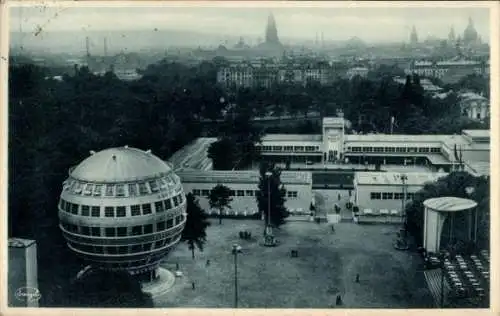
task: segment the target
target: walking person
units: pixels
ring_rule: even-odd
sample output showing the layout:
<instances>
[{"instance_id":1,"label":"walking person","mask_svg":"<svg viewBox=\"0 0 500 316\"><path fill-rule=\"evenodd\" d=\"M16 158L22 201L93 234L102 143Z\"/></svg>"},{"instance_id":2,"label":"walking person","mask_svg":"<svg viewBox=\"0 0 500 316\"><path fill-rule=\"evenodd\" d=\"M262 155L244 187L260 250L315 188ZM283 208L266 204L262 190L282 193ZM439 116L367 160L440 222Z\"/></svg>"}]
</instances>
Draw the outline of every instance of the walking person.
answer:
<instances>
[{"instance_id":1,"label":"walking person","mask_svg":"<svg viewBox=\"0 0 500 316\"><path fill-rule=\"evenodd\" d=\"M359 283L359 274L356 274L355 282L358 283Z\"/></svg>"},{"instance_id":2,"label":"walking person","mask_svg":"<svg viewBox=\"0 0 500 316\"><path fill-rule=\"evenodd\" d=\"M337 295L336 301L336 305L342 305L342 300L340 295Z\"/></svg>"}]
</instances>

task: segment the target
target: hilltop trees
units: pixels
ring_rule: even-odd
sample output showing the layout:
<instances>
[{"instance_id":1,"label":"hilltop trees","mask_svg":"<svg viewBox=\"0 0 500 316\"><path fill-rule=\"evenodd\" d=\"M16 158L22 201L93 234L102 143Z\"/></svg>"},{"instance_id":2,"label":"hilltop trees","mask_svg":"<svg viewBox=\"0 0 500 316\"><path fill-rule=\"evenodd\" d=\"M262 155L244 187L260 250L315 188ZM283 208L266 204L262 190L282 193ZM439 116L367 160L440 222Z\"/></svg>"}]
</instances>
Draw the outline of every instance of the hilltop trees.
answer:
<instances>
[{"instance_id":1,"label":"hilltop trees","mask_svg":"<svg viewBox=\"0 0 500 316\"><path fill-rule=\"evenodd\" d=\"M260 166L260 173L259 190L256 197L259 211L264 217L266 225L270 224L271 226L278 227L285 223L285 219L289 214L284 204L286 200L286 190L280 179L281 171L270 164L262 163ZM269 213L269 219L268 216L268 211Z\"/></svg>"},{"instance_id":2,"label":"hilltop trees","mask_svg":"<svg viewBox=\"0 0 500 316\"><path fill-rule=\"evenodd\" d=\"M232 201L231 194L231 190L227 187L221 184L216 185L210 192L209 199L209 204L211 208L219 209L219 224L223 223L222 222L222 218L223 212L225 208L231 208L230 204Z\"/></svg>"},{"instance_id":3,"label":"hilltop trees","mask_svg":"<svg viewBox=\"0 0 500 316\"><path fill-rule=\"evenodd\" d=\"M187 215L186 224L184 229L182 233L182 241L186 241L190 250L192 251L192 258L195 259L194 251L196 247L201 251L203 251L203 247L206 240L206 228L211 224L208 222L208 218L204 210L200 206L197 200L191 192L186 196L187 204Z\"/></svg>"}]
</instances>

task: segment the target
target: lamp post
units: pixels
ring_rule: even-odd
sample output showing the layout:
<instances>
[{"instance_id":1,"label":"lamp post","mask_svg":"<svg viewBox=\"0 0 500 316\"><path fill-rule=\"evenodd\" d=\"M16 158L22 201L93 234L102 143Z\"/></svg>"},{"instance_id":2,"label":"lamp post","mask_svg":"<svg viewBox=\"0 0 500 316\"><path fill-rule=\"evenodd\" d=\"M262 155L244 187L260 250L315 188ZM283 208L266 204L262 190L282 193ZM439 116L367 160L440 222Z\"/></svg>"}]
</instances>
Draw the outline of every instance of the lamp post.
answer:
<instances>
[{"instance_id":1,"label":"lamp post","mask_svg":"<svg viewBox=\"0 0 500 316\"><path fill-rule=\"evenodd\" d=\"M403 223L404 227L404 231L405 237L406 239L407 227L407 216L405 207L406 203L406 181L408 178L406 174L402 174L401 176L402 186L402 195L403 193L402 200L402 213L404 217L404 221Z\"/></svg>"},{"instance_id":2,"label":"lamp post","mask_svg":"<svg viewBox=\"0 0 500 316\"><path fill-rule=\"evenodd\" d=\"M238 253L242 253L241 252L242 247L237 244L233 244L232 251L232 253L234 257L234 269L235 273L234 274L234 284L235 288L234 295L234 307L237 308L238 306L238 284L237 265L237 257Z\"/></svg>"},{"instance_id":3,"label":"lamp post","mask_svg":"<svg viewBox=\"0 0 500 316\"><path fill-rule=\"evenodd\" d=\"M269 235L271 231L270 223L270 219L271 199L271 194L270 185L272 173L269 171L268 170L265 174L267 181L268 197L267 195L268 204L266 220L266 229L265 234L268 235Z\"/></svg>"},{"instance_id":4,"label":"lamp post","mask_svg":"<svg viewBox=\"0 0 500 316\"><path fill-rule=\"evenodd\" d=\"M477 207L475 207L474 210L475 215L474 226L474 243L478 242L477 241L477 216ZM475 188L471 186L465 188L466 194L467 194L470 199L475 191ZM472 212L469 212L469 226L472 221ZM472 239L470 226L469 228L469 241Z\"/></svg>"}]
</instances>

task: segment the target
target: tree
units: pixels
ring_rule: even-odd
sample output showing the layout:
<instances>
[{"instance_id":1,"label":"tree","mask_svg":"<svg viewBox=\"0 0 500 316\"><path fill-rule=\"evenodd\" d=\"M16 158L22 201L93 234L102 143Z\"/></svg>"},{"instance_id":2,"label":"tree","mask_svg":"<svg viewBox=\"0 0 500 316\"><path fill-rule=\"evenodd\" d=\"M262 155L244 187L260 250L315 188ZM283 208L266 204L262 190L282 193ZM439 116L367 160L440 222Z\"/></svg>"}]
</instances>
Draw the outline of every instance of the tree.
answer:
<instances>
[{"instance_id":1,"label":"tree","mask_svg":"<svg viewBox=\"0 0 500 316\"><path fill-rule=\"evenodd\" d=\"M206 229L210 224L207 219L207 216L203 209L202 210L197 200L191 192L186 196L187 204L187 215L186 224L184 229L182 233L182 241L186 241L190 250L192 251L192 258L195 259L194 251L196 246L200 251L203 251L203 247L206 240Z\"/></svg>"},{"instance_id":2,"label":"tree","mask_svg":"<svg viewBox=\"0 0 500 316\"><path fill-rule=\"evenodd\" d=\"M272 164L262 163L260 166L260 175L259 190L256 197L258 206L259 212L264 215L266 226L271 225L275 227L278 227L285 223L285 219L289 216L289 213L284 205L286 198L286 190L280 179L281 171ZM272 174L269 176L265 175L268 171ZM270 214L268 219L268 210Z\"/></svg>"},{"instance_id":3,"label":"tree","mask_svg":"<svg viewBox=\"0 0 500 316\"><path fill-rule=\"evenodd\" d=\"M212 159L213 169L218 170L232 170L237 162L237 153L238 149L236 143L230 138L224 137L211 144L208 149L207 154L208 158Z\"/></svg>"},{"instance_id":4,"label":"tree","mask_svg":"<svg viewBox=\"0 0 500 316\"><path fill-rule=\"evenodd\" d=\"M219 225L222 221L223 210L226 208L231 208L230 204L232 201L231 194L231 190L227 187L221 184L219 184L213 188L210 193L209 198L209 204L211 208L219 209Z\"/></svg>"}]
</instances>

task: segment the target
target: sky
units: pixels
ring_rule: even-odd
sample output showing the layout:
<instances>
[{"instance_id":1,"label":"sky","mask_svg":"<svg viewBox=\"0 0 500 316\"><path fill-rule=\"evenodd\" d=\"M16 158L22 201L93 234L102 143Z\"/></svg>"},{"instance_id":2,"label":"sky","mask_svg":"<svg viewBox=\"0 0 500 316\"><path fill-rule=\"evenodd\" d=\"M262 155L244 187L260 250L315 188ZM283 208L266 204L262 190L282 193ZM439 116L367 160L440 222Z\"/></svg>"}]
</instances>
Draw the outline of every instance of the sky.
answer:
<instances>
[{"instance_id":1,"label":"sky","mask_svg":"<svg viewBox=\"0 0 500 316\"><path fill-rule=\"evenodd\" d=\"M276 2L270 5L261 3L241 2L235 5L233 1L232 5L201 3L190 6L174 3L157 7L94 7L61 7L52 7L36 6L10 8L10 26L12 31L36 32L41 26L42 32L51 32L63 30L70 31L152 30L175 30L192 31L222 35L263 37L268 15L272 12L275 17L280 38L297 39L315 39L316 33L323 34L325 40L343 40L356 36L368 42L408 41L411 26L415 25L419 37L423 39L430 35L442 38L447 37L451 26L454 26L456 34L462 34L468 22L469 17L473 19L477 31L484 40L489 40L489 9L484 7L429 7L425 8L416 6L375 8L359 7L326 7L322 4L300 3L290 4L286 7L281 6Z\"/></svg>"}]
</instances>

